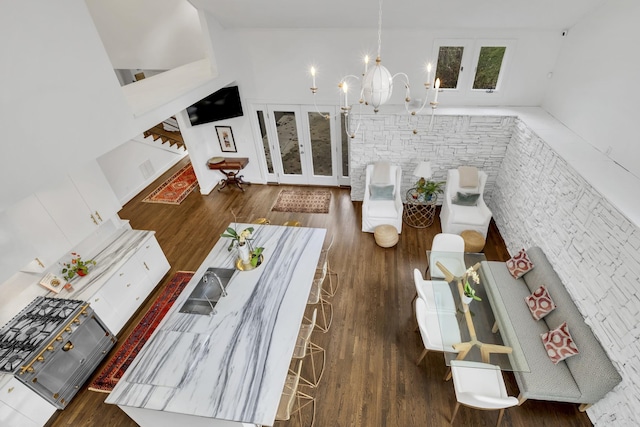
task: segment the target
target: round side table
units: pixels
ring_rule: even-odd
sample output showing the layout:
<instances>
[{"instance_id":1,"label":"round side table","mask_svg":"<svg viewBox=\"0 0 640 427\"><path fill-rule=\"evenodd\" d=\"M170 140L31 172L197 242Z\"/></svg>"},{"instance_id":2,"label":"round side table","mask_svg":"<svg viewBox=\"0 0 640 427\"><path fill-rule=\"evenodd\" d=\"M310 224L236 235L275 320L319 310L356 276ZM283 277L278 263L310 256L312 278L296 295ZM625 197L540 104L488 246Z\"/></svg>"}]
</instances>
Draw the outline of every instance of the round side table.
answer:
<instances>
[{"instance_id":1,"label":"round side table","mask_svg":"<svg viewBox=\"0 0 640 427\"><path fill-rule=\"evenodd\" d=\"M409 226L415 228L425 228L431 226L434 220L435 212L436 208L437 194L433 194L431 200L428 201L420 200L418 193L415 187L407 191L406 196L406 201L404 205L403 216L403 222Z\"/></svg>"}]
</instances>

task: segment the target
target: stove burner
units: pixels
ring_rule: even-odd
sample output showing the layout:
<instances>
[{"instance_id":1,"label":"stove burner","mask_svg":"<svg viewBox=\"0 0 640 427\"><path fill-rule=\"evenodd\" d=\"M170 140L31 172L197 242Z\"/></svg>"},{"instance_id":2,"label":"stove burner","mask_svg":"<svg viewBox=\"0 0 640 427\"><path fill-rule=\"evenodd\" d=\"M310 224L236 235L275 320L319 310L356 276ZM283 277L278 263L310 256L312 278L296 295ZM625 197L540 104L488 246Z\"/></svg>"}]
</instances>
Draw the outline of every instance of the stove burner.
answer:
<instances>
[{"instance_id":1,"label":"stove burner","mask_svg":"<svg viewBox=\"0 0 640 427\"><path fill-rule=\"evenodd\" d=\"M63 326L83 303L82 301L42 297L38 297L0 329L0 372L11 372L19 367L22 362L41 347L49 340L53 338L55 333Z\"/></svg>"}]
</instances>

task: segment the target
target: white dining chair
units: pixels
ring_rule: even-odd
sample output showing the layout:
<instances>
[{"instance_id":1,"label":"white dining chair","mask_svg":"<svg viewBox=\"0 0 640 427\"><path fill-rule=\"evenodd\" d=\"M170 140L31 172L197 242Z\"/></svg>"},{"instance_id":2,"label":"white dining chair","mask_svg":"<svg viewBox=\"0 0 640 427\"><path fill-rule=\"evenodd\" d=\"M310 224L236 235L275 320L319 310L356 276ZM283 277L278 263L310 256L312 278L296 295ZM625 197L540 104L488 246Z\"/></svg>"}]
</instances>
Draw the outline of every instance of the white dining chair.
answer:
<instances>
[{"instance_id":1,"label":"white dining chair","mask_svg":"<svg viewBox=\"0 0 640 427\"><path fill-rule=\"evenodd\" d=\"M303 409L311 404L312 408L312 415L311 422L309 426L313 427L315 420L315 398L299 390L301 376L302 360L299 360L294 371L290 370L287 376L276 413L275 420L280 421L286 421L290 420L292 416L297 415L297 419L300 425L303 426Z\"/></svg>"},{"instance_id":2,"label":"white dining chair","mask_svg":"<svg viewBox=\"0 0 640 427\"><path fill-rule=\"evenodd\" d=\"M421 298L426 304L427 310L431 311L456 313L456 308L450 286L446 281L440 281L424 280L421 273L418 269L414 269L414 282L416 289L416 298Z\"/></svg>"},{"instance_id":3,"label":"white dining chair","mask_svg":"<svg viewBox=\"0 0 640 427\"><path fill-rule=\"evenodd\" d=\"M500 426L504 413L504 409L518 405L518 399L515 397L508 396L504 380L500 368L494 365L478 362L459 360L451 360L451 368L454 387L457 402L452 416L451 423L453 423L461 404L467 406L478 409L487 410L494 410L499 409L500 411L496 426Z\"/></svg>"},{"instance_id":4,"label":"white dining chair","mask_svg":"<svg viewBox=\"0 0 640 427\"><path fill-rule=\"evenodd\" d=\"M415 306L416 318L424 346L424 349L415 364L419 365L429 351L433 351L457 353L453 345L461 342L460 330L455 313L439 313L428 310L425 301L418 297L415 302Z\"/></svg>"},{"instance_id":5,"label":"white dining chair","mask_svg":"<svg viewBox=\"0 0 640 427\"><path fill-rule=\"evenodd\" d=\"M318 273L319 277L314 278L307 303L307 305L313 305L320 304L320 314L321 322L315 322L317 328L324 333L328 332L333 318L333 306L325 297L323 289L323 284L328 274L328 270L322 270ZM312 320L305 316L305 320L310 321Z\"/></svg>"},{"instance_id":6,"label":"white dining chair","mask_svg":"<svg viewBox=\"0 0 640 427\"><path fill-rule=\"evenodd\" d=\"M317 270L323 274L327 275L329 279L329 285L328 289L323 289L325 296L330 297L334 297L339 285L338 274L333 270L331 268L329 260L329 254L334 242L334 235L332 234L329 240L327 247L322 249L319 260L317 266ZM335 278L335 285L334 282L334 276Z\"/></svg>"},{"instance_id":7,"label":"white dining chair","mask_svg":"<svg viewBox=\"0 0 640 427\"><path fill-rule=\"evenodd\" d=\"M436 265L438 261L455 276L462 276L466 269L464 257L464 239L460 236L455 234L439 233L434 237L429 257L429 270L431 278L446 278L441 269Z\"/></svg>"},{"instance_id":8,"label":"white dining chair","mask_svg":"<svg viewBox=\"0 0 640 427\"><path fill-rule=\"evenodd\" d=\"M305 359L308 355L311 365L311 373L312 377L309 381L303 376L299 379L307 385L314 388L317 387L324 371L326 356L324 348L321 347L311 341L311 336L316 324L317 314L317 307L313 312L310 323L301 325L294 349L292 359ZM321 365L318 370L316 367L316 358L321 355L322 359Z\"/></svg>"}]
</instances>

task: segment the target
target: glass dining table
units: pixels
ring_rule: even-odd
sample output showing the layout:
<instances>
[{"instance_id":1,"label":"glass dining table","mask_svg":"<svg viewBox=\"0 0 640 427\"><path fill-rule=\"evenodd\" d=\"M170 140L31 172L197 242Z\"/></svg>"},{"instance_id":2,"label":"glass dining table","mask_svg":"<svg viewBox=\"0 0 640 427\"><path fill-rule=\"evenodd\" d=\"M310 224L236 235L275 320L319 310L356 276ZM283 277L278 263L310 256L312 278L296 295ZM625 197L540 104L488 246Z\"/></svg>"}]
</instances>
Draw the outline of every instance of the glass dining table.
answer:
<instances>
[{"instance_id":1,"label":"glass dining table","mask_svg":"<svg viewBox=\"0 0 640 427\"><path fill-rule=\"evenodd\" d=\"M474 288L477 298L468 303L464 301L463 294L465 278L465 271L470 268L479 269L482 262L487 260L483 253L460 253L427 251L427 255L430 265L426 278L435 281L439 280L448 283L455 305L455 313L451 313L451 308L436 304L439 319L454 315L460 331L460 342L451 343L456 352L444 352L446 364L450 366L451 359L466 360L488 363L499 366L502 370L528 372L529 368L525 358L512 356L523 354L518 342L506 342L501 335L494 314L489 295L485 287L490 280L491 271L487 268L483 269L477 284L470 278L469 283ZM447 341L444 328L440 328L443 342ZM440 326L448 322L439 321Z\"/></svg>"}]
</instances>

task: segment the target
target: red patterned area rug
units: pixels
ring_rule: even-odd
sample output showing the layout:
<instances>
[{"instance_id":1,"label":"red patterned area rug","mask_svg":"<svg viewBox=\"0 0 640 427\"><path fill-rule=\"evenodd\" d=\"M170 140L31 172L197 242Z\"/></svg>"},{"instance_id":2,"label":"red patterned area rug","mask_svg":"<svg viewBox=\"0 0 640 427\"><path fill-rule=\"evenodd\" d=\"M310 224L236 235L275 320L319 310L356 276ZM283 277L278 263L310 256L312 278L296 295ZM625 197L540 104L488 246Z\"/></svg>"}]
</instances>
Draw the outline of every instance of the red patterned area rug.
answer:
<instances>
[{"instance_id":1,"label":"red patterned area rug","mask_svg":"<svg viewBox=\"0 0 640 427\"><path fill-rule=\"evenodd\" d=\"M314 213L329 213L331 197L331 192L327 190L282 190L279 194L277 199L271 210L279 212Z\"/></svg>"},{"instance_id":2,"label":"red patterned area rug","mask_svg":"<svg viewBox=\"0 0 640 427\"><path fill-rule=\"evenodd\" d=\"M189 163L169 178L142 200L143 202L152 203L158 203L178 205L195 189L198 184L192 165Z\"/></svg>"},{"instance_id":3,"label":"red patterned area rug","mask_svg":"<svg viewBox=\"0 0 640 427\"><path fill-rule=\"evenodd\" d=\"M89 390L106 393L110 393L132 362L146 342L194 274L193 272L177 272L166 286L139 323L121 346L111 358L105 367L94 379L89 386Z\"/></svg>"}]
</instances>

